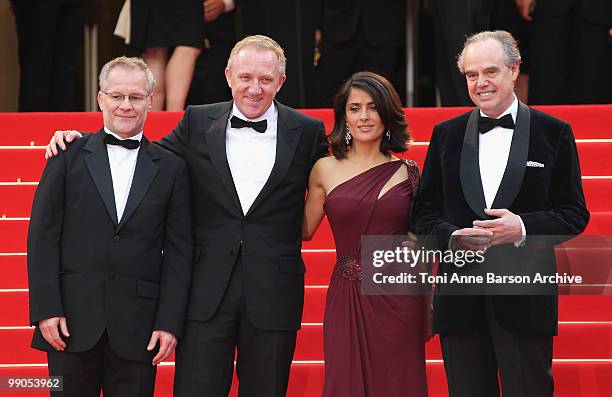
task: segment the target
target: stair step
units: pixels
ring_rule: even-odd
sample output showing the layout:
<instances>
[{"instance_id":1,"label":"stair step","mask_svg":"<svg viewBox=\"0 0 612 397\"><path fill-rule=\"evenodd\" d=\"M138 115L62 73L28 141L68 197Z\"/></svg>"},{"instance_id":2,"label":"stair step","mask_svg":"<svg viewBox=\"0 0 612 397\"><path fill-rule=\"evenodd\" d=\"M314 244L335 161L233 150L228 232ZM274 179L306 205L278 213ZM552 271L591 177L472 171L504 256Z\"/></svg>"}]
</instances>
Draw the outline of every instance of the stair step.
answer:
<instances>
[{"instance_id":1,"label":"stair step","mask_svg":"<svg viewBox=\"0 0 612 397\"><path fill-rule=\"evenodd\" d=\"M560 295L559 300L559 321L582 322L603 321L612 322L612 295ZM0 306L3 310L3 315L0 319L0 326L29 326L28 309L28 290L0 290ZM327 286L311 287L306 286L302 323L319 323L323 321L323 315L327 290Z\"/></svg>"},{"instance_id":2,"label":"stair step","mask_svg":"<svg viewBox=\"0 0 612 397\"><path fill-rule=\"evenodd\" d=\"M44 156L45 149L41 146L30 148L20 148L0 147L0 164L10 164L10 167L2 167L0 170L0 181L5 182L13 182L19 179L22 181L38 181L41 175L46 163ZM581 160L581 169L582 175L608 175L610 171L607 162L610 153L612 153L612 142L600 142L578 141L577 145L579 157ZM428 142L417 142L401 157L415 160L422 169L428 147Z\"/></svg>"},{"instance_id":3,"label":"stair step","mask_svg":"<svg viewBox=\"0 0 612 397\"><path fill-rule=\"evenodd\" d=\"M576 361L554 361L552 370L555 378L555 397L607 397L612 387L612 362L608 361L603 362L591 361L584 362ZM292 366L287 397L320 397L324 378L324 365L320 363L298 363L294 362ZM447 397L446 379L442 362L427 362L428 397ZM156 382L155 397L167 397L172 395L172 384L174 376L174 366L170 363L164 363L158 367ZM23 377L48 376L46 365L24 367L14 366L6 366L0 367L0 376ZM238 380L234 375L230 397L237 397ZM27 397L48 397L48 392L30 392Z\"/></svg>"},{"instance_id":4,"label":"stair step","mask_svg":"<svg viewBox=\"0 0 612 397\"><path fill-rule=\"evenodd\" d=\"M0 197L4 197L0 206L0 216L4 215L9 218L18 217L29 217L31 213L32 204L37 186L31 182L26 183L20 183L0 185ZM612 190L612 178L593 178L589 177L583 180L583 185L588 208L592 212L600 212L610 210L610 205L608 198L609 194Z\"/></svg>"},{"instance_id":5,"label":"stair step","mask_svg":"<svg viewBox=\"0 0 612 397\"><path fill-rule=\"evenodd\" d=\"M27 230L29 222L29 218L10 218L4 219L0 217L0 236L4 236L0 243L0 253L19 253L26 252ZM590 222L582 235L591 236L607 236L612 235L612 212L591 212ZM311 241L304 242L302 248L307 250L318 249L334 249L334 242L328 222L325 218L321 225L313 237Z\"/></svg>"},{"instance_id":6,"label":"stair step","mask_svg":"<svg viewBox=\"0 0 612 397\"><path fill-rule=\"evenodd\" d=\"M612 339L612 322L561 322L559 326L559 336L555 338L554 358L559 359L612 359L612 351L610 351L609 344ZM42 363L45 359L44 353L29 347L33 331L31 327L1 327L0 332L0 343L3 347L0 351L0 363ZM298 339L294 359L298 361L323 360L323 329L320 323L308 323L303 325L298 334ZM437 337L430 340L426 345L426 359L442 359Z\"/></svg>"},{"instance_id":7,"label":"stair step","mask_svg":"<svg viewBox=\"0 0 612 397\"><path fill-rule=\"evenodd\" d=\"M0 135L0 145L31 145L43 146L48 143L53 131L60 129L74 129L82 131L96 131L103 126L101 112L63 113L4 113L0 119L0 131L13 132ZM569 106L535 106L535 108L560 118L571 124L576 139L607 138L611 136L612 114L611 105L573 105ZM435 125L440 122L458 116L472 108L447 108L414 108L404 109L409 127L415 141L428 141ZM150 112L144 128L147 137L151 140L157 139L171 131L175 127L182 116L183 112ZM324 122L326 131L330 131L333 125L333 111L329 109L303 109L302 112Z\"/></svg>"},{"instance_id":8,"label":"stair step","mask_svg":"<svg viewBox=\"0 0 612 397\"><path fill-rule=\"evenodd\" d=\"M598 245L589 246L591 240L604 240L604 237L586 236L580 236L575 239L556 248L557 270L559 274L565 273L575 275L581 275L583 279L582 284L571 286L571 291L566 288L562 289L561 294L578 294L582 295L601 294L612 294L612 286L606 288L602 287L587 287L587 285L600 285L608 280L612 266L612 241L602 242ZM311 250L305 249L302 254L306 265L305 284L309 286L319 286L328 284L335 264L336 255L334 250ZM0 256L0 268L3 272L3 276L0 280L0 289L18 289L27 288L27 256L19 254Z\"/></svg>"}]
</instances>

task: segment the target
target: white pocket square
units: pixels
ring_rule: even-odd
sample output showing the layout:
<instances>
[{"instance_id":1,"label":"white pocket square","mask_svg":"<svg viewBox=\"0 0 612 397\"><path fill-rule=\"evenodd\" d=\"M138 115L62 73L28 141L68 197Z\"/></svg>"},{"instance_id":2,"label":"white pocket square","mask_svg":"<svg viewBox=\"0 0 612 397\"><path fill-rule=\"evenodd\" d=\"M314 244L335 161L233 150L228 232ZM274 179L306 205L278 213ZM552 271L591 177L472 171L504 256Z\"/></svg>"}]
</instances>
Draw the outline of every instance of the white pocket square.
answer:
<instances>
[{"instance_id":1,"label":"white pocket square","mask_svg":"<svg viewBox=\"0 0 612 397\"><path fill-rule=\"evenodd\" d=\"M544 168L544 164L538 162L532 161L527 161L526 166L529 167Z\"/></svg>"}]
</instances>

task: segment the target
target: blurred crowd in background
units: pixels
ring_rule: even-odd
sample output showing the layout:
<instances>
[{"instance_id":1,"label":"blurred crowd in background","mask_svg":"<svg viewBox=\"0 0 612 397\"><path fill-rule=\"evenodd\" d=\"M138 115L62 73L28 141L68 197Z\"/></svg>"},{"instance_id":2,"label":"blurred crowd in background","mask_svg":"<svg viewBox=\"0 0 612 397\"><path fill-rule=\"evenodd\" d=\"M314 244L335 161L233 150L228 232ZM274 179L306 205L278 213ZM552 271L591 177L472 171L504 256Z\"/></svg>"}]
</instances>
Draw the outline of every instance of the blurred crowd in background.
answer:
<instances>
[{"instance_id":1,"label":"blurred crowd in background","mask_svg":"<svg viewBox=\"0 0 612 397\"><path fill-rule=\"evenodd\" d=\"M467 35L483 30L502 29L511 32L519 41L523 58L517 92L520 99L531 105L612 103L612 0L174 0L12 0L10 4L16 21L20 70L19 111L85 111L83 96L83 31L85 26L97 26L99 65L122 54L142 56L153 70L156 78L154 110L183 110L187 105L229 100L231 95L223 74L229 53L236 41L247 35L264 34L277 40L285 50L287 58L287 80L276 98L294 108L331 108L334 93L342 81L356 71L369 70L387 77L401 95L405 106L471 106L464 78L457 69L456 58ZM414 87L407 101L407 59L414 62L409 71Z\"/></svg>"}]
</instances>

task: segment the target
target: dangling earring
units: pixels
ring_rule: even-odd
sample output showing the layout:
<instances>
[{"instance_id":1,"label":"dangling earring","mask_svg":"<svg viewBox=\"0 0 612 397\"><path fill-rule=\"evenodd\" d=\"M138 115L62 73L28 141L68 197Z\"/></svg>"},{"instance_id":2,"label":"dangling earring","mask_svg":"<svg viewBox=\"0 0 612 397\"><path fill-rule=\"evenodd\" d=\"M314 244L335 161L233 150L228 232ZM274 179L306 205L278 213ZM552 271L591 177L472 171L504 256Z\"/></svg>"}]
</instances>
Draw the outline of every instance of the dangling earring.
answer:
<instances>
[{"instance_id":1,"label":"dangling earring","mask_svg":"<svg viewBox=\"0 0 612 397\"><path fill-rule=\"evenodd\" d=\"M391 137L390 130L387 130L387 132L385 134L387 138L387 140L389 140L390 142Z\"/></svg>"},{"instance_id":2,"label":"dangling earring","mask_svg":"<svg viewBox=\"0 0 612 397\"><path fill-rule=\"evenodd\" d=\"M349 123L345 123L346 132L345 135L345 140L346 146L350 146L350 145L352 138L348 124Z\"/></svg>"}]
</instances>

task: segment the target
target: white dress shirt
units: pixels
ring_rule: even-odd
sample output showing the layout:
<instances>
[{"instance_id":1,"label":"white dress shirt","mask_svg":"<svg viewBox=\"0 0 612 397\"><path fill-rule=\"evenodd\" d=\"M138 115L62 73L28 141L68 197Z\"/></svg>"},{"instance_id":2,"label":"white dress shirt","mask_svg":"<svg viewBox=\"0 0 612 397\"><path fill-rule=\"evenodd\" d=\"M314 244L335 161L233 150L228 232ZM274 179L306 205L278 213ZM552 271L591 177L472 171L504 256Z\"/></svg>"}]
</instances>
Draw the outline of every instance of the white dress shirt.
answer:
<instances>
[{"instance_id":1,"label":"white dress shirt","mask_svg":"<svg viewBox=\"0 0 612 397\"><path fill-rule=\"evenodd\" d=\"M486 207L491 208L501 183L507 164L514 130L497 126L484 134L479 134L479 162L481 181L485 198ZM518 107L518 100L515 95L512 104L496 119L501 118L507 114L511 115L515 124L516 122ZM520 246L525 238L526 233L524 225L522 220L519 215L523 238L514 244ZM490 117L481 111L480 115L484 117Z\"/></svg>"},{"instance_id":2,"label":"white dress shirt","mask_svg":"<svg viewBox=\"0 0 612 397\"><path fill-rule=\"evenodd\" d=\"M499 188L507 164L514 130L497 126L484 134L479 134L479 161L481 180L487 208L491 208L495 197ZM507 114L511 115L514 122L516 122L518 107L518 101L516 96L510 107L497 118L498 119ZM489 117L481 111L480 115L484 117Z\"/></svg>"},{"instance_id":3,"label":"white dress shirt","mask_svg":"<svg viewBox=\"0 0 612 397\"><path fill-rule=\"evenodd\" d=\"M112 179L118 223L120 222L126 205L134 174L138 154L140 147L136 149L128 149L118 145L112 145L106 144ZM114 136L121 141L125 139L115 134L105 127L104 129L106 133ZM130 138L131 139L141 141L143 134L142 132Z\"/></svg>"},{"instance_id":4,"label":"white dress shirt","mask_svg":"<svg viewBox=\"0 0 612 397\"><path fill-rule=\"evenodd\" d=\"M241 128L232 128L228 121L226 139L226 151L228 163L243 212L246 214L267 181L270 175L275 162L276 152L278 112L274 104L261 116L255 119L249 119L242 114L234 103L230 117L235 116L245 120L254 121L267 120L267 128L264 133L260 133L249 127Z\"/></svg>"}]
</instances>

